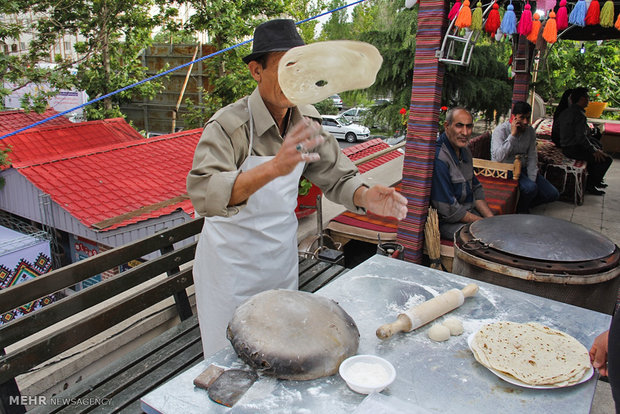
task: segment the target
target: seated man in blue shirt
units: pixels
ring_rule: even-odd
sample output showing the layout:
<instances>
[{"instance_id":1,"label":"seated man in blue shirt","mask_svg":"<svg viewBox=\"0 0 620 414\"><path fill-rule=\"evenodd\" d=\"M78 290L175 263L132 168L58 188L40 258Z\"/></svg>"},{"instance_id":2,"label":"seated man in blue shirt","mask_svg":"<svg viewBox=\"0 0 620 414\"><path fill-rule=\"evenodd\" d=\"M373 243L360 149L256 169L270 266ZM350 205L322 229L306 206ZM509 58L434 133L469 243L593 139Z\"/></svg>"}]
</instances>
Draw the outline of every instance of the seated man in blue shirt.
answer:
<instances>
[{"instance_id":1,"label":"seated man in blue shirt","mask_svg":"<svg viewBox=\"0 0 620 414\"><path fill-rule=\"evenodd\" d=\"M438 139L433 173L431 195L431 204L438 212L440 233L442 238L453 240L455 234L464 224L474 222L493 215L484 198L484 192L482 186L474 174L472 154L467 147L473 128L473 118L470 112L464 108L456 107L447 112L444 126L445 130Z\"/></svg>"},{"instance_id":2,"label":"seated man in blue shirt","mask_svg":"<svg viewBox=\"0 0 620 414\"><path fill-rule=\"evenodd\" d=\"M522 170L519 180L519 188L520 192L517 213L529 213L531 207L557 200L559 196L559 191L538 172L538 165L535 130L528 124L531 113L531 107L527 102L519 101L514 103L510 120L499 125L493 130L491 145L491 156L493 161L508 163L513 163L517 155L521 156Z\"/></svg>"}]
</instances>

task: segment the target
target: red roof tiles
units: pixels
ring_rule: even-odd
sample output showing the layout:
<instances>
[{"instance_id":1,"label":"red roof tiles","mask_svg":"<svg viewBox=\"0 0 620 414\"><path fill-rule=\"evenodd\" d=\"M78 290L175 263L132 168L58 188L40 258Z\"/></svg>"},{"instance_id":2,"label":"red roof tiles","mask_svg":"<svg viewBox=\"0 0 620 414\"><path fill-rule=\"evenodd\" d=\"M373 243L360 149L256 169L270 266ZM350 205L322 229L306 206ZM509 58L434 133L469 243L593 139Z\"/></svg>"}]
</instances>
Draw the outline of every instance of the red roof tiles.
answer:
<instances>
[{"instance_id":1,"label":"red roof tiles","mask_svg":"<svg viewBox=\"0 0 620 414\"><path fill-rule=\"evenodd\" d=\"M34 112L26 112L23 110L14 110L0 111L0 136L7 134L45 119L58 114L58 112L50 108L41 114ZM42 124L41 126L61 125L72 124L65 116L59 116Z\"/></svg>"},{"instance_id":2,"label":"red roof tiles","mask_svg":"<svg viewBox=\"0 0 620 414\"><path fill-rule=\"evenodd\" d=\"M38 188L49 194L54 201L85 225L96 230L107 231L171 213L179 208L191 215L194 209L186 195L186 176L191 168L194 151L201 134L201 128L149 139L126 142L75 152L71 156L30 165L17 166L18 171Z\"/></svg>"},{"instance_id":3,"label":"red roof tiles","mask_svg":"<svg viewBox=\"0 0 620 414\"><path fill-rule=\"evenodd\" d=\"M381 139L377 138L362 143L345 148L341 151L353 161L358 160L387 148L391 146ZM374 159L358 165L359 172L364 173L385 163L391 160L399 157L403 155L401 152L396 150L382 155Z\"/></svg>"},{"instance_id":4,"label":"red roof tiles","mask_svg":"<svg viewBox=\"0 0 620 414\"><path fill-rule=\"evenodd\" d=\"M61 158L65 158L77 153L90 150L107 145L135 141L141 141L146 140L122 118L111 119L56 125L44 126L30 129L18 134L0 140L0 149L11 147L8 157L14 167L19 167L46 162Z\"/></svg>"}]
</instances>

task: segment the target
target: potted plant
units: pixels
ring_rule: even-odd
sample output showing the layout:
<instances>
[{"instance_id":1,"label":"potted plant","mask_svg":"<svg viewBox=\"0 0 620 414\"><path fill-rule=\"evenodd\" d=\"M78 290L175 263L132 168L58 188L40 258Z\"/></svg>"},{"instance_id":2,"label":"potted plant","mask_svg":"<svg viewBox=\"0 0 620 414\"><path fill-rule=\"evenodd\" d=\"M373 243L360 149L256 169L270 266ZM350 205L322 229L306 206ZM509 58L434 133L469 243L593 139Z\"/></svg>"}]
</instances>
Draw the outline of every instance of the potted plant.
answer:
<instances>
[{"instance_id":1,"label":"potted plant","mask_svg":"<svg viewBox=\"0 0 620 414\"><path fill-rule=\"evenodd\" d=\"M295 210L295 213L298 218L304 217L313 213L316 209L316 197L322 193L319 188L304 177L301 177L298 188L297 206Z\"/></svg>"}]
</instances>

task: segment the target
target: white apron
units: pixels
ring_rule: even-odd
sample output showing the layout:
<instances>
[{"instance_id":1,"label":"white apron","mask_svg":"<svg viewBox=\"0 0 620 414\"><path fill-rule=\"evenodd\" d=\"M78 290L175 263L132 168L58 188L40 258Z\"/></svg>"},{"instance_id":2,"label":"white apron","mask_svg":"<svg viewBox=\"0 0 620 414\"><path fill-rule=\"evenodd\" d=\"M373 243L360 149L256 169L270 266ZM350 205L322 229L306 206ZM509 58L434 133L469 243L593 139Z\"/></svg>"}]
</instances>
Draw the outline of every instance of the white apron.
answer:
<instances>
[{"instance_id":1,"label":"white apron","mask_svg":"<svg viewBox=\"0 0 620 414\"><path fill-rule=\"evenodd\" d=\"M299 180L305 164L300 162L292 173L273 180L251 195L245 207L236 215L229 217L206 217L196 252L193 270L198 316L205 359L229 343L226 337L226 328L237 306L250 296L269 289L298 289L297 221L294 211L296 206ZM272 156L252 156L253 122L250 110L250 140L248 156L241 167L241 171L246 171L273 158Z\"/></svg>"}]
</instances>

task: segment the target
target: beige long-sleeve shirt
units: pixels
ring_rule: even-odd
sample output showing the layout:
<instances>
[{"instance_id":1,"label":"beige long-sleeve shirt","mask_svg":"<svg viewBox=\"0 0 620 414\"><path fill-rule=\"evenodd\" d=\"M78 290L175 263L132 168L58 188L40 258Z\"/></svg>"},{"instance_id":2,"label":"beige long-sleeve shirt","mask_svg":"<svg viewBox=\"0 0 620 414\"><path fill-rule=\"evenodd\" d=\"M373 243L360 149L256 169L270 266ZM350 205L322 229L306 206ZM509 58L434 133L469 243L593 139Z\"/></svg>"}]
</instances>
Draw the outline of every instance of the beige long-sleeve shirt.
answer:
<instances>
[{"instance_id":1,"label":"beige long-sleeve shirt","mask_svg":"<svg viewBox=\"0 0 620 414\"><path fill-rule=\"evenodd\" d=\"M264 156L274 156L282 145L283 139L273 118L266 107L257 89L252 94L218 111L207 123L195 151L192 169L187 176L187 190L196 212L202 216L230 216L238 213L244 205L228 206L234 183L240 171L240 167L248 155L249 147L250 121L248 107L248 101L251 109L254 126L253 155ZM303 175L320 188L328 199L341 204L351 211L363 214L364 210L354 205L353 200L354 192L362 185L366 185L352 162L342 153L336 140L332 135L322 130L325 142L313 151L320 154L320 161L309 163L305 166ZM292 108L288 131L305 116L315 119L320 122L320 115L313 106L305 105Z\"/></svg>"}]
</instances>

